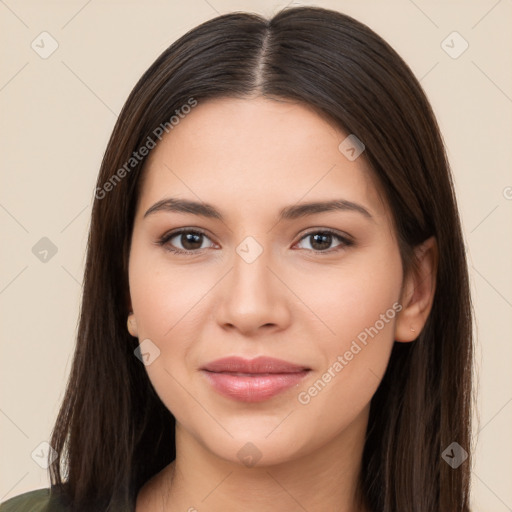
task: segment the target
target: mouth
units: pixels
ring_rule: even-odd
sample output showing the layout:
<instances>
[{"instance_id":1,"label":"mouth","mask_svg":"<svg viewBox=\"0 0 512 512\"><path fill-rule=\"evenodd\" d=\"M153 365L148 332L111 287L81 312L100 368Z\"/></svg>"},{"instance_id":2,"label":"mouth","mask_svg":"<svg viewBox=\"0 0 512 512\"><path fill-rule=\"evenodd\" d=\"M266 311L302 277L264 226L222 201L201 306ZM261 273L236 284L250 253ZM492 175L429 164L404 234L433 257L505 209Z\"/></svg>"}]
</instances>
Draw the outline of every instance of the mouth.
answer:
<instances>
[{"instance_id":1,"label":"mouth","mask_svg":"<svg viewBox=\"0 0 512 512\"><path fill-rule=\"evenodd\" d=\"M232 399L244 402L260 402L271 398L300 383L311 370L307 367L278 359L261 356L251 360L247 360L240 357L228 357L211 362L200 369L213 389L222 395Z\"/></svg>"}]
</instances>

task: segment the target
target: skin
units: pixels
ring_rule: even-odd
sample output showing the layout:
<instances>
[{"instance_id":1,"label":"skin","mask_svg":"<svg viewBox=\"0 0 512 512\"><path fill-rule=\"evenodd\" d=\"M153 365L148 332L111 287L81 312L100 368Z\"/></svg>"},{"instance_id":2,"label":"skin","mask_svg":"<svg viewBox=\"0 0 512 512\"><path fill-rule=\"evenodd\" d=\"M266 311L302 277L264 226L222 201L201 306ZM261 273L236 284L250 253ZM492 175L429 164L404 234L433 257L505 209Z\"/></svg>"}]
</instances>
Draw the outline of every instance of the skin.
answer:
<instances>
[{"instance_id":1,"label":"skin","mask_svg":"<svg viewBox=\"0 0 512 512\"><path fill-rule=\"evenodd\" d=\"M129 331L141 341L149 339L161 352L145 369L157 393L176 419L177 459L149 481L138 494L136 512L181 511L364 511L355 501L370 402L384 374L394 341L410 342L418 337L431 309L438 248L432 238L417 249L419 268L404 277L391 215L363 156L350 162L337 147L348 135L305 105L256 97L249 99L222 98L201 102L150 152L138 201L130 251L129 276L131 310ZM312 368L301 384L261 403L244 403L216 393L198 369L206 363L233 354L250 359L264 354ZM277 220L280 209L297 203L345 198L366 208L372 218L355 211L329 211L291 220ZM181 212L161 211L143 216L152 205L169 197L208 202L222 213L224 221ZM332 370L333 363L350 349L351 344L364 329L374 325L396 303L402 308L338 373ZM191 249L184 237L175 236L164 247L157 243L162 236L178 228L202 229L206 234ZM264 251L249 264L235 250L250 235ZM331 368L331 380L305 405L297 398L327 372ZM329 228L355 241L350 247L335 237L327 240L325 249L310 236ZM250 468L236 453L249 442L249 452L262 457ZM194 255L171 253L167 248L196 250Z\"/></svg>"}]
</instances>

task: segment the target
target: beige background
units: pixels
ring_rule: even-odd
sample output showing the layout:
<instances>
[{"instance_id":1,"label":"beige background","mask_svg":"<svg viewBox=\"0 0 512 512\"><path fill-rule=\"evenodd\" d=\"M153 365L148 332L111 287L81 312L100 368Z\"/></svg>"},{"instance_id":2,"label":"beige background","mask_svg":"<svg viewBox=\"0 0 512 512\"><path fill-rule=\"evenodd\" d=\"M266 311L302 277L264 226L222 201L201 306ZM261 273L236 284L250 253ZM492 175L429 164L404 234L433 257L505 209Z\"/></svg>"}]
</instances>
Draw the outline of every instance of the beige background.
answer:
<instances>
[{"instance_id":1,"label":"beige background","mask_svg":"<svg viewBox=\"0 0 512 512\"><path fill-rule=\"evenodd\" d=\"M155 1L79 1L0 0L2 62L0 80L2 183L0 194L0 220L2 228L2 263L0 277L1 338L0 437L0 502L28 490L49 486L45 472L30 456L49 436L68 376L75 338L87 231L96 176L106 143L120 109L136 80L164 49L187 30L212 17L235 10L247 10L270 15L288 3L279 1L191 0L187 2ZM423 85L438 117L452 164L468 250L477 326L476 358L479 387L473 473L473 510L503 512L512 510L512 342L512 230L512 63L512 0L449 1L356 1L334 0L308 3L332 8L356 17L380 34L404 57ZM448 55L440 43L455 30L470 46L457 59ZM40 32L48 31L60 46L45 60L30 47L33 40L42 53ZM59 251L43 263L31 250L42 237L48 237ZM465 41L452 37L452 54L461 50ZM45 50L50 50L51 39L45 39Z\"/></svg>"}]
</instances>

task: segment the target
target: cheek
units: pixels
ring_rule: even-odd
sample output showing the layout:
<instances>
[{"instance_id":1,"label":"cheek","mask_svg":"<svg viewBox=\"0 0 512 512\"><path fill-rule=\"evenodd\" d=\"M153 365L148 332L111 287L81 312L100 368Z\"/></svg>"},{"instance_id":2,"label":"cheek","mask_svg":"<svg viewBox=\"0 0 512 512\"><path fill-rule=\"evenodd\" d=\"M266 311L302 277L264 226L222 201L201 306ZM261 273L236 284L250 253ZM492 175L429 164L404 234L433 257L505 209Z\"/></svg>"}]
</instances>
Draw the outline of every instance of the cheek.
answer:
<instances>
[{"instance_id":1,"label":"cheek","mask_svg":"<svg viewBox=\"0 0 512 512\"><path fill-rule=\"evenodd\" d=\"M315 276L315 287L311 286L313 281L306 283L310 290L308 302L330 331L330 335L317 336L317 351L322 354L322 367L316 369L315 378L302 387L297 399L300 404L314 409L314 416L322 419L317 424L329 425L353 417L369 403L385 372L394 342L394 325L401 306L398 302L402 278L402 270L399 252L391 252L366 260L361 259L349 268L333 271L331 275Z\"/></svg>"},{"instance_id":2,"label":"cheek","mask_svg":"<svg viewBox=\"0 0 512 512\"><path fill-rule=\"evenodd\" d=\"M145 369L152 384L159 398L174 415L178 421L186 422L186 418L182 418L184 411L190 411L191 405L190 397L183 386L188 383L187 367L186 363L198 333L193 327L200 324L197 316L201 314L201 297L206 294L211 285L207 280L202 280L185 268L170 270L161 254L153 255L148 251L137 250L136 245L132 250L130 257L129 278L132 307L137 321L139 343L148 339L157 346L158 354Z\"/></svg>"},{"instance_id":3,"label":"cheek","mask_svg":"<svg viewBox=\"0 0 512 512\"><path fill-rule=\"evenodd\" d=\"M294 290L315 315L325 325L321 339L326 339L327 352L331 353L334 346L338 350L378 321L378 329L383 331L384 335L389 337L393 322L380 322L381 315L392 308L391 313L383 320L389 320L389 316L395 317L393 305L399 299L402 280L402 269L400 256L393 246L385 247L383 251L369 251L365 254L351 257L342 265L326 268L316 272L312 270L301 272L301 276L294 284Z\"/></svg>"},{"instance_id":4,"label":"cheek","mask_svg":"<svg viewBox=\"0 0 512 512\"><path fill-rule=\"evenodd\" d=\"M205 273L204 280L200 273L191 268L175 266L170 272L170 266L164 257L155 250L153 254L148 251L144 254L134 247L130 259L129 281L132 305L137 321L139 339L150 338L161 343L166 339L175 337L175 333L188 325L201 308L200 300L212 286L211 279Z\"/></svg>"},{"instance_id":5,"label":"cheek","mask_svg":"<svg viewBox=\"0 0 512 512\"><path fill-rule=\"evenodd\" d=\"M159 354L150 365L146 365L146 370L155 389L168 408L179 411L182 405L185 411L190 405L189 397L179 385L190 378L188 371L194 368L197 358L194 354L211 307L211 297L212 289L218 279L207 265L170 265L163 251L149 251L134 244L130 255L129 276L131 303L137 322L139 342L148 339L158 347Z\"/></svg>"}]
</instances>

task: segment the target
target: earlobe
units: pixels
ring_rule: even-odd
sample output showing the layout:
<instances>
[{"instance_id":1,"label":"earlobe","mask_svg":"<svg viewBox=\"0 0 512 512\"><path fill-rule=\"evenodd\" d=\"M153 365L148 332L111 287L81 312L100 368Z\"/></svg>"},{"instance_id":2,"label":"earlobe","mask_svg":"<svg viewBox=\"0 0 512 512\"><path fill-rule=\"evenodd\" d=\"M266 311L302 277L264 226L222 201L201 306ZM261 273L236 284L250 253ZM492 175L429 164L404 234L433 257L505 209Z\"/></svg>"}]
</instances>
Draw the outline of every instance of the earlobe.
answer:
<instances>
[{"instance_id":1,"label":"earlobe","mask_svg":"<svg viewBox=\"0 0 512 512\"><path fill-rule=\"evenodd\" d=\"M402 342L414 341L418 337L426 322L432 308L436 285L438 254L437 242L435 237L431 237L414 249L416 264L412 266L405 280L400 301L402 309L397 317L395 328L395 341Z\"/></svg>"},{"instance_id":2,"label":"earlobe","mask_svg":"<svg viewBox=\"0 0 512 512\"><path fill-rule=\"evenodd\" d=\"M135 317L133 312L132 312L128 315L127 324L127 328L131 336L136 337L138 336L137 326Z\"/></svg>"}]
</instances>

